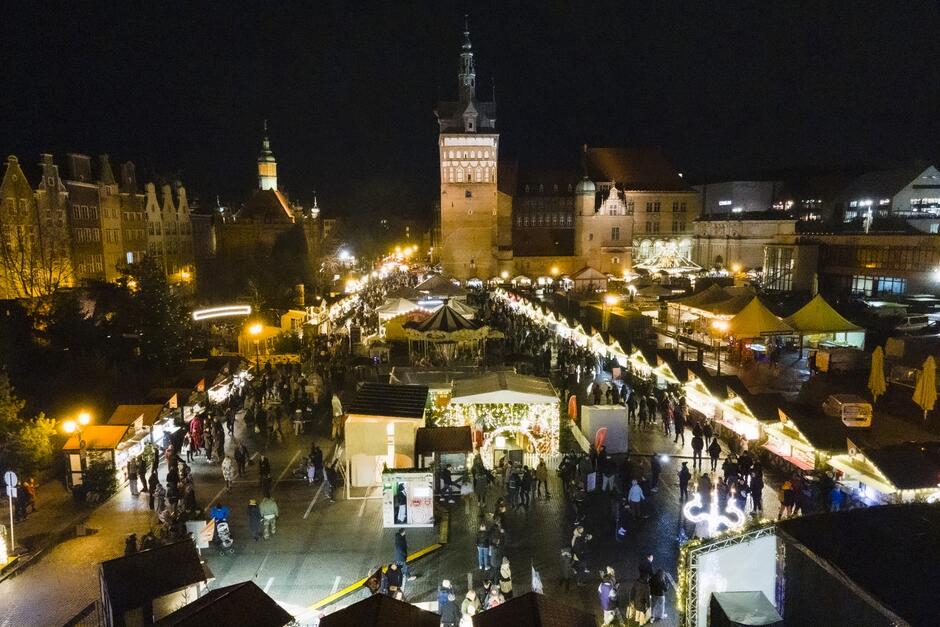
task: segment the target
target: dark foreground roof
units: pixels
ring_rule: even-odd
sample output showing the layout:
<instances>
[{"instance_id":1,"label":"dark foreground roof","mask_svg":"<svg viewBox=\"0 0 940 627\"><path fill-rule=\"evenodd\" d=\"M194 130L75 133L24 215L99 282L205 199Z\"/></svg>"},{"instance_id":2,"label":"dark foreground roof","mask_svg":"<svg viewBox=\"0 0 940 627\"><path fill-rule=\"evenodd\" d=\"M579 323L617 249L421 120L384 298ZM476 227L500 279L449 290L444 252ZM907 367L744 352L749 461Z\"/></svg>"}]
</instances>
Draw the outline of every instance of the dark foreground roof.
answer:
<instances>
[{"instance_id":1,"label":"dark foreground roof","mask_svg":"<svg viewBox=\"0 0 940 627\"><path fill-rule=\"evenodd\" d=\"M936 487L940 482L940 442L908 442L876 448L864 448L864 455L899 489L922 489Z\"/></svg>"},{"instance_id":2,"label":"dark foreground roof","mask_svg":"<svg viewBox=\"0 0 940 627\"><path fill-rule=\"evenodd\" d=\"M492 609L473 616L473 627L596 627L596 620L592 614L566 605L540 594L529 592L506 602Z\"/></svg>"},{"instance_id":3,"label":"dark foreground roof","mask_svg":"<svg viewBox=\"0 0 940 627\"><path fill-rule=\"evenodd\" d=\"M346 413L364 415L398 417L419 419L423 418L428 396L428 390L427 386L409 385L400 385L366 382L346 409Z\"/></svg>"},{"instance_id":4,"label":"dark foreground roof","mask_svg":"<svg viewBox=\"0 0 940 627\"><path fill-rule=\"evenodd\" d=\"M363 600L323 617L319 623L319 627L440 627L440 616L417 607L382 594L375 594Z\"/></svg>"},{"instance_id":5,"label":"dark foreground roof","mask_svg":"<svg viewBox=\"0 0 940 627\"><path fill-rule=\"evenodd\" d=\"M806 547L831 565L897 615L914 625L936 625L938 616L937 600L940 596L940 519L940 504L911 503L902 505L890 505L793 518L778 523L778 531Z\"/></svg>"},{"instance_id":6,"label":"dark foreground roof","mask_svg":"<svg viewBox=\"0 0 940 627\"><path fill-rule=\"evenodd\" d=\"M154 627L217 627L221 625L250 625L254 627L282 627L293 621L293 617L255 584L251 580L216 589L156 622Z\"/></svg>"},{"instance_id":7,"label":"dark foreground roof","mask_svg":"<svg viewBox=\"0 0 940 627\"><path fill-rule=\"evenodd\" d=\"M141 607L154 599L197 583L206 581L206 575L194 544L189 538L177 542L100 563L100 575L103 590L116 614L132 608Z\"/></svg>"},{"instance_id":8,"label":"dark foreground roof","mask_svg":"<svg viewBox=\"0 0 940 627\"><path fill-rule=\"evenodd\" d=\"M419 428L416 433L415 450L417 454L468 452L473 450L470 426L458 426L456 427L439 427Z\"/></svg>"}]
</instances>

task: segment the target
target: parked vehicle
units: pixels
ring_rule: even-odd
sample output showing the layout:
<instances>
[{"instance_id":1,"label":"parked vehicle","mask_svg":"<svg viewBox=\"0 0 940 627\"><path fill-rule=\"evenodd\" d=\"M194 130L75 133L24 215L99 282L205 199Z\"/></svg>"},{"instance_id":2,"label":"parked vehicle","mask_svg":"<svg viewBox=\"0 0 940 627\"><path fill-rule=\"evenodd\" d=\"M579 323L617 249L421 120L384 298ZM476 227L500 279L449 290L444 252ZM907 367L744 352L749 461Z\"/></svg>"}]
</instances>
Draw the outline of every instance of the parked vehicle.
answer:
<instances>
[{"instance_id":1,"label":"parked vehicle","mask_svg":"<svg viewBox=\"0 0 940 627\"><path fill-rule=\"evenodd\" d=\"M927 315L924 314L906 315L895 328L896 331L903 332L913 332L922 330L928 327L931 321Z\"/></svg>"},{"instance_id":2,"label":"parked vehicle","mask_svg":"<svg viewBox=\"0 0 940 627\"><path fill-rule=\"evenodd\" d=\"M872 419L872 405L859 396L850 394L835 394L827 397L822 406L824 412L828 415L840 418L845 426L857 428L870 428Z\"/></svg>"}]
</instances>

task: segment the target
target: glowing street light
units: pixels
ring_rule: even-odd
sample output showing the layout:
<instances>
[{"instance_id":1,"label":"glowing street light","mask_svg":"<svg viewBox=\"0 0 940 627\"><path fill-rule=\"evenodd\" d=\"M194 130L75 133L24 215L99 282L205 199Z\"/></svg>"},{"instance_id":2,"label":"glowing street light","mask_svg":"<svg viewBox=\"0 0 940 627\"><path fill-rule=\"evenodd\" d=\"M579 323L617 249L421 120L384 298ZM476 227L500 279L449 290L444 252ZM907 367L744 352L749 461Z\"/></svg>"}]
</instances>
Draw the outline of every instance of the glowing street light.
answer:
<instances>
[{"instance_id":1,"label":"glowing street light","mask_svg":"<svg viewBox=\"0 0 940 627\"><path fill-rule=\"evenodd\" d=\"M249 334L253 337L256 351L256 370L260 375L260 350L259 343L260 337L259 337L263 330L263 325L258 322L251 324L248 330Z\"/></svg>"},{"instance_id":2,"label":"glowing street light","mask_svg":"<svg viewBox=\"0 0 940 627\"><path fill-rule=\"evenodd\" d=\"M604 298L604 306L602 312L602 331L607 332L609 324L610 308L616 305L620 302L620 297L614 294L607 294Z\"/></svg>"},{"instance_id":3,"label":"glowing street light","mask_svg":"<svg viewBox=\"0 0 940 627\"><path fill-rule=\"evenodd\" d=\"M558 276L559 272L560 272L558 267L556 266L552 266L550 270L550 274L554 277Z\"/></svg>"},{"instance_id":4,"label":"glowing street light","mask_svg":"<svg viewBox=\"0 0 940 627\"><path fill-rule=\"evenodd\" d=\"M506 281L509 277L509 273L507 270L503 270L500 274L501 280Z\"/></svg>"}]
</instances>

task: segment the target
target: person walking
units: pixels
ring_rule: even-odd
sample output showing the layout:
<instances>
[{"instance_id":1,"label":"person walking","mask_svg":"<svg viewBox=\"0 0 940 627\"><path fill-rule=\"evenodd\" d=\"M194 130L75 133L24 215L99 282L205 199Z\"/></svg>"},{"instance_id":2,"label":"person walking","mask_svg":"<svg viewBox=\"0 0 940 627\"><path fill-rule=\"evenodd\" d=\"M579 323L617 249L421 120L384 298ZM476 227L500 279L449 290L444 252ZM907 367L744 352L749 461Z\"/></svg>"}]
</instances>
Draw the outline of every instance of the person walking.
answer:
<instances>
[{"instance_id":1,"label":"person walking","mask_svg":"<svg viewBox=\"0 0 940 627\"><path fill-rule=\"evenodd\" d=\"M405 577L410 581L416 579L416 576L412 575L407 561L408 551L408 546L405 528L400 528L395 535L394 542L395 562L399 563Z\"/></svg>"},{"instance_id":2,"label":"person walking","mask_svg":"<svg viewBox=\"0 0 940 627\"><path fill-rule=\"evenodd\" d=\"M460 607L456 604L456 596L452 590L447 593L445 601L438 609L441 616L441 627L458 627L461 617Z\"/></svg>"},{"instance_id":3,"label":"person walking","mask_svg":"<svg viewBox=\"0 0 940 627\"><path fill-rule=\"evenodd\" d=\"M509 559L505 556L503 556L499 571L499 590L505 600L510 600L513 596L512 578Z\"/></svg>"},{"instance_id":4,"label":"person walking","mask_svg":"<svg viewBox=\"0 0 940 627\"><path fill-rule=\"evenodd\" d=\"M266 496L270 495L271 481L271 469L270 462L267 456L262 453L259 459L259 476L262 493Z\"/></svg>"},{"instance_id":5,"label":"person walking","mask_svg":"<svg viewBox=\"0 0 940 627\"><path fill-rule=\"evenodd\" d=\"M721 452L721 447L717 437L713 437L710 444L709 443L708 451L710 458L710 469L713 473L717 470L719 457Z\"/></svg>"},{"instance_id":6,"label":"person walking","mask_svg":"<svg viewBox=\"0 0 940 627\"><path fill-rule=\"evenodd\" d=\"M668 618L666 611L666 595L670 586L674 586L675 583L670 574L661 568L656 570L649 583L651 599L651 613L650 622L655 622Z\"/></svg>"},{"instance_id":7,"label":"person walking","mask_svg":"<svg viewBox=\"0 0 940 627\"><path fill-rule=\"evenodd\" d=\"M238 476L241 477L245 474L248 458L247 449L242 443L236 442L234 453L234 457Z\"/></svg>"},{"instance_id":8,"label":"person walking","mask_svg":"<svg viewBox=\"0 0 940 627\"><path fill-rule=\"evenodd\" d=\"M227 490L231 491L235 476L235 465L231 456L226 455L223 460L221 466L221 473L226 485Z\"/></svg>"},{"instance_id":9,"label":"person walking","mask_svg":"<svg viewBox=\"0 0 940 627\"><path fill-rule=\"evenodd\" d=\"M540 459L535 471L536 485L536 497L541 499L541 492L544 487L545 499L549 499L550 495L547 481L548 479L548 470L546 465L544 459Z\"/></svg>"},{"instance_id":10,"label":"person walking","mask_svg":"<svg viewBox=\"0 0 940 627\"><path fill-rule=\"evenodd\" d=\"M662 466L659 456L660 455L654 454L650 456L650 468L651 472L650 485L651 492L658 492L658 481L661 474Z\"/></svg>"},{"instance_id":11,"label":"person walking","mask_svg":"<svg viewBox=\"0 0 940 627\"><path fill-rule=\"evenodd\" d=\"M687 411L688 413L685 397L681 397L677 408L673 417L675 432L674 443L678 443L681 438L683 448L685 445L685 429L687 422Z\"/></svg>"},{"instance_id":12,"label":"person walking","mask_svg":"<svg viewBox=\"0 0 940 627\"><path fill-rule=\"evenodd\" d=\"M649 581L648 575L640 575L634 582L631 588L630 597L630 604L627 614L627 618L636 622L641 626L646 624L649 620L651 600Z\"/></svg>"},{"instance_id":13,"label":"person walking","mask_svg":"<svg viewBox=\"0 0 940 627\"><path fill-rule=\"evenodd\" d=\"M489 558L489 544L490 546L489 532L485 523L482 521L476 535L476 541L478 568L482 571L490 569Z\"/></svg>"},{"instance_id":14,"label":"person walking","mask_svg":"<svg viewBox=\"0 0 940 627\"><path fill-rule=\"evenodd\" d=\"M385 574L384 591L387 595L403 601L403 587L404 581L402 572L397 563L393 562L388 566Z\"/></svg>"},{"instance_id":15,"label":"person walking","mask_svg":"<svg viewBox=\"0 0 940 627\"><path fill-rule=\"evenodd\" d=\"M617 609L617 585L611 568L607 566L607 570L602 574L600 583L598 587L598 599L603 615L603 626L606 627L613 624L617 617L618 612Z\"/></svg>"},{"instance_id":16,"label":"person walking","mask_svg":"<svg viewBox=\"0 0 940 627\"><path fill-rule=\"evenodd\" d=\"M259 507L262 518L263 532L263 538L266 540L276 533L276 524L279 513L279 509L275 500L268 494L262 501Z\"/></svg>"},{"instance_id":17,"label":"person walking","mask_svg":"<svg viewBox=\"0 0 940 627\"><path fill-rule=\"evenodd\" d=\"M152 492L152 496L155 503L155 510L158 515L163 512L166 506L166 489L158 480L155 487L155 488Z\"/></svg>"},{"instance_id":18,"label":"person walking","mask_svg":"<svg viewBox=\"0 0 940 627\"><path fill-rule=\"evenodd\" d=\"M703 437L699 434L697 434L692 436L691 444L693 455L693 469L700 471L702 470L702 464L704 444Z\"/></svg>"},{"instance_id":19,"label":"person walking","mask_svg":"<svg viewBox=\"0 0 940 627\"><path fill-rule=\"evenodd\" d=\"M639 519L641 515L641 509L642 503L645 499L644 493L637 480L633 478L628 494L628 502L634 518Z\"/></svg>"},{"instance_id":20,"label":"person walking","mask_svg":"<svg viewBox=\"0 0 940 627\"><path fill-rule=\"evenodd\" d=\"M489 590L484 601L484 609L487 610L494 608L505 602L505 597L501 594L500 589L497 585L492 585Z\"/></svg>"},{"instance_id":21,"label":"person walking","mask_svg":"<svg viewBox=\"0 0 940 627\"><path fill-rule=\"evenodd\" d=\"M481 604L475 590L471 588L467 593L460 606L461 619L462 623L469 617L471 618L471 626L472 624L472 616L480 612Z\"/></svg>"},{"instance_id":22,"label":"person walking","mask_svg":"<svg viewBox=\"0 0 940 627\"><path fill-rule=\"evenodd\" d=\"M130 456L126 467L131 495L135 497L139 496L139 491L137 461L134 456Z\"/></svg>"},{"instance_id":23,"label":"person walking","mask_svg":"<svg viewBox=\"0 0 940 627\"><path fill-rule=\"evenodd\" d=\"M680 469L678 473L680 498L680 503L685 503L689 498L688 488L692 475L688 467L688 462L682 461Z\"/></svg>"},{"instance_id":24,"label":"person walking","mask_svg":"<svg viewBox=\"0 0 940 627\"><path fill-rule=\"evenodd\" d=\"M154 492L159 484L158 476L156 471L152 471L150 475L148 482L149 494L149 506L151 510L155 510L155 501Z\"/></svg>"},{"instance_id":25,"label":"person walking","mask_svg":"<svg viewBox=\"0 0 940 627\"><path fill-rule=\"evenodd\" d=\"M262 516L256 499L249 499L247 510L249 532L252 538L257 542L261 536L262 530Z\"/></svg>"},{"instance_id":26,"label":"person walking","mask_svg":"<svg viewBox=\"0 0 940 627\"><path fill-rule=\"evenodd\" d=\"M519 479L519 491L521 503L525 510L529 508L532 483L532 476L531 472L527 466L523 466L523 469Z\"/></svg>"}]
</instances>

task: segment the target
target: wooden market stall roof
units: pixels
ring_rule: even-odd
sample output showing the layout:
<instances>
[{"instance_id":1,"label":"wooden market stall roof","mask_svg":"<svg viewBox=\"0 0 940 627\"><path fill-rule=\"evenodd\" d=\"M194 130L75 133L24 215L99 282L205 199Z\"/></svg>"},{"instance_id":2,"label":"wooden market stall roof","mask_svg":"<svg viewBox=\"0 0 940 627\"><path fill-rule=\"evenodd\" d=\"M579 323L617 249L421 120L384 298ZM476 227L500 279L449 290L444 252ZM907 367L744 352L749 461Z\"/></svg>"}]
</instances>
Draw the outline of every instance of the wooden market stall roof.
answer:
<instances>
[{"instance_id":1,"label":"wooden market stall roof","mask_svg":"<svg viewBox=\"0 0 940 627\"><path fill-rule=\"evenodd\" d=\"M428 388L424 386L366 382L358 392L353 400L347 407L347 413L357 415L420 419L424 417L428 396Z\"/></svg>"},{"instance_id":2,"label":"wooden market stall roof","mask_svg":"<svg viewBox=\"0 0 940 627\"><path fill-rule=\"evenodd\" d=\"M865 331L862 327L857 326L845 318L834 309L821 295L817 294L805 305L793 314L784 319L789 326L803 334L817 334Z\"/></svg>"},{"instance_id":3,"label":"wooden market stall roof","mask_svg":"<svg viewBox=\"0 0 940 627\"><path fill-rule=\"evenodd\" d=\"M80 438L85 441L87 450L107 450L116 449L129 429L129 425L89 425L84 428ZM80 449L80 443L78 434L73 434L67 441L62 448L67 451Z\"/></svg>"},{"instance_id":4,"label":"wooden market stall roof","mask_svg":"<svg viewBox=\"0 0 940 627\"><path fill-rule=\"evenodd\" d=\"M406 602L400 601L384 594L374 594L366 598L322 617L319 622L319 627L386 627L390 626L403 627L440 627L440 615L428 611Z\"/></svg>"},{"instance_id":5,"label":"wooden market stall roof","mask_svg":"<svg viewBox=\"0 0 940 627\"><path fill-rule=\"evenodd\" d=\"M415 453L427 455L434 453L452 453L469 452L473 450L471 426L455 426L453 427L431 427L419 428L416 433L415 444Z\"/></svg>"},{"instance_id":6,"label":"wooden market stall roof","mask_svg":"<svg viewBox=\"0 0 940 627\"><path fill-rule=\"evenodd\" d=\"M899 490L919 490L936 488L940 482L940 442L907 442L876 448L863 448L861 453Z\"/></svg>"},{"instance_id":7,"label":"wooden market stall roof","mask_svg":"<svg viewBox=\"0 0 940 627\"><path fill-rule=\"evenodd\" d=\"M569 606L544 595L533 592L528 593L515 597L491 609L472 616L473 627L501 627L505 626L522 627L595 627L597 623L593 614Z\"/></svg>"},{"instance_id":8,"label":"wooden market stall roof","mask_svg":"<svg viewBox=\"0 0 940 627\"><path fill-rule=\"evenodd\" d=\"M757 338L767 335L791 334L795 331L780 318L772 313L755 295L746 306L728 322L728 333L738 338Z\"/></svg>"},{"instance_id":9,"label":"wooden market stall roof","mask_svg":"<svg viewBox=\"0 0 940 627\"><path fill-rule=\"evenodd\" d=\"M118 405L108 421L108 425L133 425L138 419L142 419L142 426L152 426L159 418L163 410L165 405L161 404L141 404L139 405Z\"/></svg>"},{"instance_id":10,"label":"wooden market stall roof","mask_svg":"<svg viewBox=\"0 0 940 627\"><path fill-rule=\"evenodd\" d=\"M214 627L218 625L250 625L254 627L283 627L294 621L293 617L251 580L215 589L154 623L154 627Z\"/></svg>"}]
</instances>

